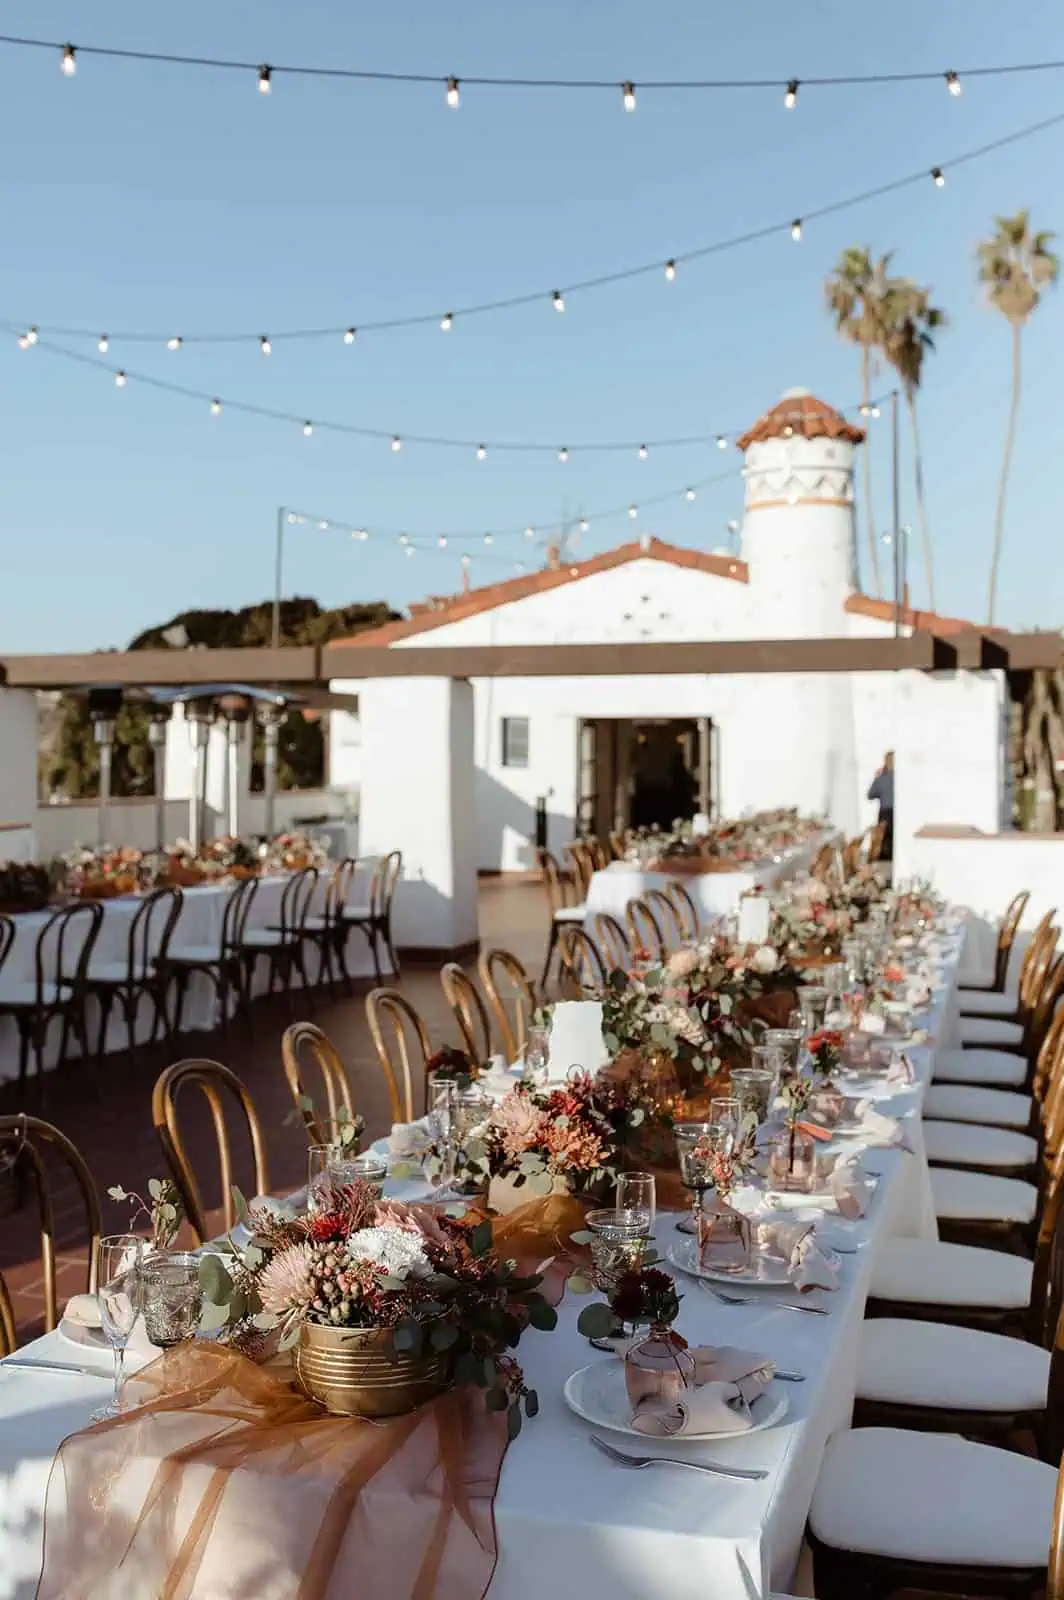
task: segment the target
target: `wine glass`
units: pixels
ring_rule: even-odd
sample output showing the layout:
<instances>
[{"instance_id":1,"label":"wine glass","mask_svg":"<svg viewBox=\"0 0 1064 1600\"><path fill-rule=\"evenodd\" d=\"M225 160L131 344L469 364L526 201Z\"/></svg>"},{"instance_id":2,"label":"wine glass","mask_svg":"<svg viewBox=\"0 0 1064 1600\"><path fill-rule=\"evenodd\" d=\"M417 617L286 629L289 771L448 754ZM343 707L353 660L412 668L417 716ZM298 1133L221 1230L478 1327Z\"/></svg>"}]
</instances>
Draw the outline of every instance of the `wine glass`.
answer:
<instances>
[{"instance_id":1,"label":"wine glass","mask_svg":"<svg viewBox=\"0 0 1064 1600\"><path fill-rule=\"evenodd\" d=\"M774 1047L758 1046L752 1050L753 1061L750 1066L732 1068L732 1091L739 1103L742 1119L753 1114L759 1124L766 1122L769 1118L777 1084L783 1065L782 1053Z\"/></svg>"},{"instance_id":2,"label":"wine glass","mask_svg":"<svg viewBox=\"0 0 1064 1600\"><path fill-rule=\"evenodd\" d=\"M121 1234L100 1238L98 1249L98 1278L97 1299L104 1336L114 1352L114 1382L111 1402L92 1413L90 1420L96 1422L120 1416L125 1349L139 1313L142 1289L140 1273L146 1241L138 1235Z\"/></svg>"},{"instance_id":3,"label":"wine glass","mask_svg":"<svg viewBox=\"0 0 1064 1600\"><path fill-rule=\"evenodd\" d=\"M524 1049L523 1062L523 1077L534 1086L541 1086L546 1080L549 1061L549 1036L547 1028L539 1025L532 1025L529 1029Z\"/></svg>"},{"instance_id":4,"label":"wine glass","mask_svg":"<svg viewBox=\"0 0 1064 1600\"><path fill-rule=\"evenodd\" d=\"M451 1079L432 1083L432 1102L427 1119L433 1142L439 1149L441 1162L440 1175L440 1185L437 1198L447 1194L454 1184L456 1172L458 1147L459 1103L458 1084Z\"/></svg>"},{"instance_id":5,"label":"wine glass","mask_svg":"<svg viewBox=\"0 0 1064 1600\"><path fill-rule=\"evenodd\" d=\"M712 1123L699 1121L678 1123L673 1128L682 1185L692 1194L692 1219L680 1221L677 1225L680 1232L698 1234L704 1194L713 1185L710 1171L713 1129Z\"/></svg>"},{"instance_id":6,"label":"wine glass","mask_svg":"<svg viewBox=\"0 0 1064 1600\"><path fill-rule=\"evenodd\" d=\"M654 1175L647 1172L623 1172L617 1177L615 1205L618 1212L631 1213L633 1220L638 1219L645 1224L643 1236L648 1239L653 1235L656 1212L656 1185Z\"/></svg>"},{"instance_id":7,"label":"wine glass","mask_svg":"<svg viewBox=\"0 0 1064 1600\"><path fill-rule=\"evenodd\" d=\"M167 1348L195 1337L201 1311L200 1258L196 1253L180 1251L159 1251L148 1256L140 1268L146 1333L151 1343L162 1348Z\"/></svg>"},{"instance_id":8,"label":"wine glass","mask_svg":"<svg viewBox=\"0 0 1064 1600\"><path fill-rule=\"evenodd\" d=\"M825 987L817 985L804 985L797 990L804 1032L807 1037L824 1027L829 994Z\"/></svg>"},{"instance_id":9,"label":"wine glass","mask_svg":"<svg viewBox=\"0 0 1064 1600\"><path fill-rule=\"evenodd\" d=\"M711 1098L709 1108L709 1122L712 1130L710 1136L717 1147L729 1152L736 1139L742 1119L742 1104L738 1097L733 1095Z\"/></svg>"}]
</instances>

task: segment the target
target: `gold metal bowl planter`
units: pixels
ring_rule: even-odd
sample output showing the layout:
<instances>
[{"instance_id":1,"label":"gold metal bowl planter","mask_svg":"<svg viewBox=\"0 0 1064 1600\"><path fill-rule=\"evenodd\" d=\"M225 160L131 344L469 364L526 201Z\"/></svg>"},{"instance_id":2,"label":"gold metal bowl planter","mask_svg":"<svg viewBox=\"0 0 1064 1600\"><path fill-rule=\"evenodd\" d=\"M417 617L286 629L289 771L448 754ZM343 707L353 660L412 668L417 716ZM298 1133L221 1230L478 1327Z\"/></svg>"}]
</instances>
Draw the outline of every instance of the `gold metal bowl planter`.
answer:
<instances>
[{"instance_id":1,"label":"gold metal bowl planter","mask_svg":"<svg viewBox=\"0 0 1064 1600\"><path fill-rule=\"evenodd\" d=\"M431 1351L418 1357L393 1352L392 1329L337 1327L305 1321L294 1354L297 1381L305 1393L332 1414L378 1418L402 1414L415 1409L451 1386L453 1375L450 1354Z\"/></svg>"}]
</instances>

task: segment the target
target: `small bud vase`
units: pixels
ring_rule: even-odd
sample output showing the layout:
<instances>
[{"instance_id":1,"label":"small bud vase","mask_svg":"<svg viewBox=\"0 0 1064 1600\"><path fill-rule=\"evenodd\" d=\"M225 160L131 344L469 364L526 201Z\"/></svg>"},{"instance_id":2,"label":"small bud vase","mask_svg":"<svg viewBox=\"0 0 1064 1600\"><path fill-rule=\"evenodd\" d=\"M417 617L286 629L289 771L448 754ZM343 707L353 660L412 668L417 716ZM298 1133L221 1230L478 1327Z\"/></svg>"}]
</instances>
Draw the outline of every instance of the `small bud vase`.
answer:
<instances>
[{"instance_id":1,"label":"small bud vase","mask_svg":"<svg viewBox=\"0 0 1064 1600\"><path fill-rule=\"evenodd\" d=\"M769 1165L769 1174L772 1187L780 1192L810 1193L816 1188L817 1180L816 1144L811 1135L796 1127L787 1127L771 1150Z\"/></svg>"},{"instance_id":2,"label":"small bud vase","mask_svg":"<svg viewBox=\"0 0 1064 1600\"><path fill-rule=\"evenodd\" d=\"M748 1271L751 1260L751 1230L749 1220L716 1195L708 1196L699 1214L699 1265L716 1273L737 1274Z\"/></svg>"},{"instance_id":3,"label":"small bud vase","mask_svg":"<svg viewBox=\"0 0 1064 1600\"><path fill-rule=\"evenodd\" d=\"M652 1324L648 1333L629 1346L624 1357L627 1395L634 1412L644 1402L674 1404L694 1383L695 1364L683 1340L666 1324Z\"/></svg>"}]
</instances>

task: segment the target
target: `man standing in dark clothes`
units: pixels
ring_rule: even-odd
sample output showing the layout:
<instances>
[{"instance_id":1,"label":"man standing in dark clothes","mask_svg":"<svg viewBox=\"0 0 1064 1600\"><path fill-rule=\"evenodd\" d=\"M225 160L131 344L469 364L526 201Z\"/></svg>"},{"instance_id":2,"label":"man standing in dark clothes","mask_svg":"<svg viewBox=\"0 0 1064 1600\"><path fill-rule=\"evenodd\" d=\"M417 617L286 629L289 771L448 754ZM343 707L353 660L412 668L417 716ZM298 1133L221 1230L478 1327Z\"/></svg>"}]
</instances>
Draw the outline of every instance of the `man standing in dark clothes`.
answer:
<instances>
[{"instance_id":1,"label":"man standing in dark clothes","mask_svg":"<svg viewBox=\"0 0 1064 1600\"><path fill-rule=\"evenodd\" d=\"M884 835L880 853L880 859L890 861L893 855L894 809L894 751L888 751L884 757L883 764L877 773L867 793L867 798L879 802L879 823L884 826Z\"/></svg>"}]
</instances>

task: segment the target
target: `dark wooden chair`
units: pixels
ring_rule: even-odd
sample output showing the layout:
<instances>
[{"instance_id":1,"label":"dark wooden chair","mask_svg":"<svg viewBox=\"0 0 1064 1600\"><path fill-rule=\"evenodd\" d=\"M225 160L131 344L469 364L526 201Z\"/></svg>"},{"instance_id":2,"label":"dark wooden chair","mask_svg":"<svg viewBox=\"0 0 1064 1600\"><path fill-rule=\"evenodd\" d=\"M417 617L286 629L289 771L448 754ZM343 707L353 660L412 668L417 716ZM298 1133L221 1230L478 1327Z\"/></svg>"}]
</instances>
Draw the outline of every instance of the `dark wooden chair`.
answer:
<instances>
[{"instance_id":1,"label":"dark wooden chair","mask_svg":"<svg viewBox=\"0 0 1064 1600\"><path fill-rule=\"evenodd\" d=\"M280 904L280 920L263 928L244 928L238 947L245 973L244 992L253 995L255 971L260 960L265 959L268 967L267 995L272 996L277 990L283 995L291 1008L295 976L299 976L306 1005L313 1006L313 994L306 963L306 924L317 888L318 870L314 867L304 867L291 873L283 887Z\"/></svg>"},{"instance_id":2,"label":"dark wooden chair","mask_svg":"<svg viewBox=\"0 0 1064 1600\"><path fill-rule=\"evenodd\" d=\"M128 1052L131 1062L135 1057L138 1045L137 1026L142 999L149 1001L152 1008L152 1025L148 1043L155 1044L160 1029L173 1042L168 1001L167 953L182 910L183 894L179 887L163 887L145 896L128 926L125 960L111 963L90 960L85 979L87 993L96 999L99 1011L97 1055L100 1059L106 1053L108 1026L112 1010L117 1003L125 1021Z\"/></svg>"},{"instance_id":3,"label":"dark wooden chair","mask_svg":"<svg viewBox=\"0 0 1064 1600\"><path fill-rule=\"evenodd\" d=\"M54 912L41 927L35 941L33 978L22 981L0 977L0 1014L13 1017L19 1030L19 1090L25 1090L31 1053L35 1062L40 1096L44 1101L44 1055L52 1022L60 1021L62 1026L57 1065L65 1062L72 1033L84 1060L92 1061L87 1022L87 974L104 913L99 902L79 902Z\"/></svg>"},{"instance_id":4,"label":"dark wooden chair","mask_svg":"<svg viewBox=\"0 0 1064 1600\"><path fill-rule=\"evenodd\" d=\"M382 947L388 952L395 981L399 980L400 970L392 934L392 916L395 895L402 868L402 853L393 851L377 860L374 868L367 902L343 907L341 920L348 930L356 928L365 936L371 952L376 985L380 986L383 980L379 953ZM346 965L346 944L339 946L345 978L349 980Z\"/></svg>"},{"instance_id":5,"label":"dark wooden chair","mask_svg":"<svg viewBox=\"0 0 1064 1600\"><path fill-rule=\"evenodd\" d=\"M344 918L358 864L355 858L346 857L335 866L326 887L324 906L322 913L309 912L304 921L302 937L316 948L318 955L317 984L328 983L331 991L338 977L343 977L349 993L352 988L346 960L346 950L351 928Z\"/></svg>"},{"instance_id":6,"label":"dark wooden chair","mask_svg":"<svg viewBox=\"0 0 1064 1600\"><path fill-rule=\"evenodd\" d=\"M240 952L248 920L259 886L259 878L253 877L235 883L226 900L218 944L184 944L173 938L164 958L156 958L155 967L168 990L172 983L175 990L171 1031L175 1036L181 1032L185 1002L191 980L197 976L205 977L214 989L222 1035L227 1035L230 1012L230 999L235 996L238 1010L243 1008L250 1025L250 994L246 989L245 969Z\"/></svg>"}]
</instances>

